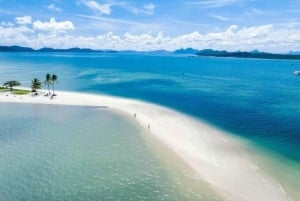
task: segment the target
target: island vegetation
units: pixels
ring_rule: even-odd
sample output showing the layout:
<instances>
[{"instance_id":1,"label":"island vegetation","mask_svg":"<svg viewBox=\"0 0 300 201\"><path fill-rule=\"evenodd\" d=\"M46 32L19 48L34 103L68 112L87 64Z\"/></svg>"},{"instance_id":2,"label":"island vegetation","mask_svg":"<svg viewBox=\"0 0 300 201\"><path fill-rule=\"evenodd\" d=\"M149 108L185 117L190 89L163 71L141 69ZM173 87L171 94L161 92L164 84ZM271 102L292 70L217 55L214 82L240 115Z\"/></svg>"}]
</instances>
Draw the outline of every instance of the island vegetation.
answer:
<instances>
[{"instance_id":1,"label":"island vegetation","mask_svg":"<svg viewBox=\"0 0 300 201\"><path fill-rule=\"evenodd\" d=\"M21 83L15 80L10 80L12 81L8 81L4 83L4 86L10 89L10 91L13 91L13 87L22 85L20 84Z\"/></svg>"},{"instance_id":2,"label":"island vegetation","mask_svg":"<svg viewBox=\"0 0 300 201\"><path fill-rule=\"evenodd\" d=\"M11 92L11 94L16 95L25 95L30 93L31 92L35 93L33 94L35 95L39 95L38 90L42 88L42 83L39 79L35 78L31 81L31 90L25 89L14 88L22 85L21 84L19 81L15 80L11 80L4 83L3 86L0 86L0 92ZM46 75L46 80L44 81L44 85L47 86L48 92L45 96L51 95L50 88L51 85L52 87L52 92L53 92L51 97L56 96L55 91L55 82L56 84L58 80L58 76L54 74L52 75L51 76L48 72Z\"/></svg>"},{"instance_id":3,"label":"island vegetation","mask_svg":"<svg viewBox=\"0 0 300 201\"><path fill-rule=\"evenodd\" d=\"M52 96L56 96L55 91L55 83L59 82L58 81L58 76L54 74L52 75L48 73L47 73L45 77L44 85L45 84L47 86L48 92L46 95L47 96L51 95L50 88L51 85L52 87Z\"/></svg>"},{"instance_id":4,"label":"island vegetation","mask_svg":"<svg viewBox=\"0 0 300 201\"><path fill-rule=\"evenodd\" d=\"M54 89L55 82L56 84L58 79L57 75L53 74L51 77L51 80L53 88L53 94L51 95L56 96L55 92L54 91L55 87Z\"/></svg>"},{"instance_id":5,"label":"island vegetation","mask_svg":"<svg viewBox=\"0 0 300 201\"><path fill-rule=\"evenodd\" d=\"M12 92L9 88L5 87L1 86L3 87L0 87L0 92L10 92L14 95L25 95L31 92L29 91L31 90L19 89L13 89Z\"/></svg>"},{"instance_id":6,"label":"island vegetation","mask_svg":"<svg viewBox=\"0 0 300 201\"><path fill-rule=\"evenodd\" d=\"M20 86L21 84L21 83L15 80L11 80L6 82L5 82L1 88L0 86L0 92L10 92L14 95L24 95L30 93L30 90L22 89L16 89L13 87Z\"/></svg>"},{"instance_id":7,"label":"island vegetation","mask_svg":"<svg viewBox=\"0 0 300 201\"><path fill-rule=\"evenodd\" d=\"M50 95L51 94L50 91L51 80L51 76L48 72L45 77L45 79L44 83L47 87L48 89L48 93L45 95Z\"/></svg>"},{"instance_id":8,"label":"island vegetation","mask_svg":"<svg viewBox=\"0 0 300 201\"><path fill-rule=\"evenodd\" d=\"M42 85L41 81L40 81L36 78L35 77L32 81L32 85L31 86L32 92L35 92L36 96L38 94L37 91L39 89L41 89Z\"/></svg>"}]
</instances>

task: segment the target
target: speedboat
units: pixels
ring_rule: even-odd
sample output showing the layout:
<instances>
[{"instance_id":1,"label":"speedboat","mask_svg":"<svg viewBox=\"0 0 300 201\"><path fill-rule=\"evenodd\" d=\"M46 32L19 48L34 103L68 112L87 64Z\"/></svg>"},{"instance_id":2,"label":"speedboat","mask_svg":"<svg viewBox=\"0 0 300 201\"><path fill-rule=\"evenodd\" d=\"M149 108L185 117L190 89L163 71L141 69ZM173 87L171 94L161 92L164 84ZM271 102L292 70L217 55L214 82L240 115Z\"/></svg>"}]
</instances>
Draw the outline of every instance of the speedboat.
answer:
<instances>
[{"instance_id":1,"label":"speedboat","mask_svg":"<svg viewBox=\"0 0 300 201\"><path fill-rule=\"evenodd\" d=\"M293 72L295 73L293 74L300 75L300 70L298 70Z\"/></svg>"}]
</instances>

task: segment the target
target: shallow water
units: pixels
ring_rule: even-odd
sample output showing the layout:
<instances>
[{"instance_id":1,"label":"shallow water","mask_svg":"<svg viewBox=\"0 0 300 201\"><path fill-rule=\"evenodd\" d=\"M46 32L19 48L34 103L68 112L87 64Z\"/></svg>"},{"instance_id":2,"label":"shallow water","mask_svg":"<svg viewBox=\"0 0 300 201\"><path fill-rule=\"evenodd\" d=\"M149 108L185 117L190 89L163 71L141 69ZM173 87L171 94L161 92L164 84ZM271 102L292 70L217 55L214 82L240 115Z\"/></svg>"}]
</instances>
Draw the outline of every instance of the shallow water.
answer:
<instances>
[{"instance_id":1,"label":"shallow water","mask_svg":"<svg viewBox=\"0 0 300 201\"><path fill-rule=\"evenodd\" d=\"M132 121L105 109L90 107L56 106L46 105L18 104L0 103L1 119L0 133L0 201L37 200L41 201L46 200L58 201L69 200L152 200L218 200L216 195L205 184L201 183L191 171L183 165L181 161L167 151L164 147L154 140L150 140L146 133ZM164 157L166 153L168 158Z\"/></svg>"}]
</instances>

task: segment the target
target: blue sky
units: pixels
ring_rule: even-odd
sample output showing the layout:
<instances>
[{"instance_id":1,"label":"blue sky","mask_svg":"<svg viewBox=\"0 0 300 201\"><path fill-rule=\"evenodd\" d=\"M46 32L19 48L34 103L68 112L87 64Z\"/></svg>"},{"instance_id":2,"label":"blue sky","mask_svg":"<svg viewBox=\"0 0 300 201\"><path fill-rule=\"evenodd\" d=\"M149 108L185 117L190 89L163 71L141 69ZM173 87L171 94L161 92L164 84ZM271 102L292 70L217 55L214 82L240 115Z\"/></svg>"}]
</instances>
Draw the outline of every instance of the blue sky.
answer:
<instances>
[{"instance_id":1,"label":"blue sky","mask_svg":"<svg viewBox=\"0 0 300 201\"><path fill-rule=\"evenodd\" d=\"M151 50L156 49L174 49L191 46L198 49L209 48L235 50L261 49L267 51L276 52L300 49L300 45L294 44L300 41L300 1L296 0L176 0L169 1L165 0L123 0L119 1L113 0L76 0L72 1L62 0L0 0L0 35L3 40L0 45L8 45L13 44L30 46L36 48L45 46L62 48L75 46L95 48Z\"/></svg>"}]
</instances>

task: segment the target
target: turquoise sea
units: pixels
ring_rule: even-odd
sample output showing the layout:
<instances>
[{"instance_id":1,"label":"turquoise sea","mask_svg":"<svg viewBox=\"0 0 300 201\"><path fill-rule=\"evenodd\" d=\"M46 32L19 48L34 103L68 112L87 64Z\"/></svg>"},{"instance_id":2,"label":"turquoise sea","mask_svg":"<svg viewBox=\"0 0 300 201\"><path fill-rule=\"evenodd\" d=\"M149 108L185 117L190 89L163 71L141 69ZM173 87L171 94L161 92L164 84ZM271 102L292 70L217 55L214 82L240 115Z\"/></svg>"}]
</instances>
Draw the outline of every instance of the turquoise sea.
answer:
<instances>
[{"instance_id":1,"label":"turquoise sea","mask_svg":"<svg viewBox=\"0 0 300 201\"><path fill-rule=\"evenodd\" d=\"M94 93L102 93L144 100L166 106L196 117L245 140L265 156L260 159L261 165L285 185L292 189L300 189L300 77L293 74L294 70L300 70L300 61L194 57L171 55L136 54L62 53L0 53L0 83L16 78L25 86L29 86L31 78L36 77L43 80L45 73L56 73L60 79L56 89ZM138 173L129 181L145 177L145 172L137 172L138 167L147 167L151 173L150 182L151 190L146 180L144 185L129 186L130 195L137 195L131 200L162 200L183 200L182 196L192 196L188 200L198 200L218 199L212 195L207 195L206 199L200 198L202 185L197 183L194 188L189 188L178 191L170 185L175 183L162 176L181 169L169 167L164 171L163 159L155 158L153 153L148 153L151 146L145 147L146 141L141 140L140 131L131 122L124 122L126 136L121 136L126 140L135 140L135 142L127 142L128 149L123 153L119 150L127 147L88 147L89 143L106 136L100 132L111 133L112 126L118 117L105 111L93 108L68 108L63 107L52 109L48 106L20 106L1 104L1 122L9 122L1 124L0 133L0 180L4 179L6 182L0 184L0 189L10 188L17 182L26 182L18 190L26 192L27 179L34 179L38 175L49 174L54 179L50 181L40 181L42 185L50 185L55 183L53 191L49 187L48 192L59 192L65 181L72 183L74 178L60 179L60 168L70 169L70 177L76 176L71 173L83 168L86 160L93 161L92 167L81 174L78 179L83 182L100 182L96 179L92 181L84 181L89 174L107 180L96 168L106 162L111 163L108 159L103 161L102 153L109 152L107 157L124 157L129 154L132 158L128 161L142 164L132 163L129 171ZM63 122L73 125L80 125L85 123L91 126L86 132L92 138L82 138L80 127L57 134L58 130L68 129L68 124L59 126L57 130L52 125L59 122L47 123L47 119L61 113ZM66 153L74 153L83 147L91 158L80 157L70 161L64 162L67 156L60 156L61 147L66 145L69 140L74 140L71 132L75 132L78 143L65 148ZM55 160L43 165L51 167L50 173L42 168L35 174L22 175L21 167L30 168L39 168L37 162L42 162L46 157ZM122 129L121 123L119 128L114 129L115 134L101 144L106 146L110 143L121 144L120 134ZM95 199L99 194L112 197L115 193L109 194L110 190L104 187L97 189L87 189L95 192ZM188 184L196 181L190 172L178 180ZM46 149L36 157L34 147L30 143L34 143ZM87 115L88 119L82 123L78 117L81 112L89 111ZM46 132L41 136L37 135L45 128L55 131L53 136L49 136L50 132ZM116 194L115 200L121 199L123 190ZM101 119L103 123L92 125L95 119ZM28 133L23 134L21 127L28 129ZM300 198L299 193L295 193L293 198ZM22 159L28 148L29 155ZM153 193L158 189L164 189L157 194ZM72 170L75 162L80 164ZM13 148L16 142L19 148ZM6 200L18 200L13 197ZM14 159L9 164L10 156ZM124 177L120 172L119 179ZM80 144L87 140L86 145ZM106 125L107 117L110 123ZM57 111L49 113L45 111ZM145 192L151 192L148 196ZM69 192L67 188L65 193ZM167 196L176 196L171 198Z\"/></svg>"}]
</instances>

